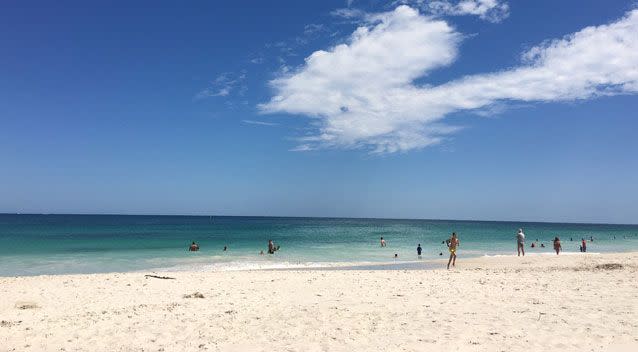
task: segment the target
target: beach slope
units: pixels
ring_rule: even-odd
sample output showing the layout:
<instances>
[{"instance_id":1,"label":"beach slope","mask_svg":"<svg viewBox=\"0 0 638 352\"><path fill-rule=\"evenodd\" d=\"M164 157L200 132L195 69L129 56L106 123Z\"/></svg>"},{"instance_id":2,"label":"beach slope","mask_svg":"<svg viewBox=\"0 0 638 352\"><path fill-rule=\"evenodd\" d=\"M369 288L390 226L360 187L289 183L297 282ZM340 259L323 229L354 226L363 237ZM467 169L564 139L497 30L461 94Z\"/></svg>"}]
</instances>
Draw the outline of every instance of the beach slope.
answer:
<instances>
[{"instance_id":1,"label":"beach slope","mask_svg":"<svg viewBox=\"0 0 638 352\"><path fill-rule=\"evenodd\" d=\"M0 351L425 351L638 351L638 253L617 254L583 254L558 256L496 257L465 260L460 256L456 268L436 270L357 270L202 272L154 273L176 279L145 277L144 273L124 273L0 278Z\"/></svg>"}]
</instances>

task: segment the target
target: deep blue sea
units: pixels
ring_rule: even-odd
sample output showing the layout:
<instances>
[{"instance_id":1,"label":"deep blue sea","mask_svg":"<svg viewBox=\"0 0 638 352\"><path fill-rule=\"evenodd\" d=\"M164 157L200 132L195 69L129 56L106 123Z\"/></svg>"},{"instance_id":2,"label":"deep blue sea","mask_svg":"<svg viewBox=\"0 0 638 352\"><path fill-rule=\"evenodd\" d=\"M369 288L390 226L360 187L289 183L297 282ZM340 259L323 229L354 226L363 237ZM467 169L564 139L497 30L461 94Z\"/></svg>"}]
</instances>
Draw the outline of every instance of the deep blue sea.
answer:
<instances>
[{"instance_id":1,"label":"deep blue sea","mask_svg":"<svg viewBox=\"0 0 638 352\"><path fill-rule=\"evenodd\" d=\"M515 237L517 229L522 227L526 233L528 254L552 254L551 238L561 237L565 254L578 253L581 238L595 238L588 245L588 252L617 252L638 250L638 225L579 224L474 221L313 218L173 216L71 215L22 215L0 214L0 276L133 271L166 271L193 270L202 271L273 268L352 266L394 263L413 265L417 261L416 246L420 243L423 249L423 262L447 256L446 245L441 243L455 230L461 241L458 253L459 258L489 255L515 255L516 244ZM272 239L282 248L273 255L259 255L260 250L266 252L268 239ZM191 253L186 249L193 240L200 244L201 251ZM537 239L547 247L533 249L528 246ZM384 237L388 247L380 248L379 237Z\"/></svg>"}]
</instances>

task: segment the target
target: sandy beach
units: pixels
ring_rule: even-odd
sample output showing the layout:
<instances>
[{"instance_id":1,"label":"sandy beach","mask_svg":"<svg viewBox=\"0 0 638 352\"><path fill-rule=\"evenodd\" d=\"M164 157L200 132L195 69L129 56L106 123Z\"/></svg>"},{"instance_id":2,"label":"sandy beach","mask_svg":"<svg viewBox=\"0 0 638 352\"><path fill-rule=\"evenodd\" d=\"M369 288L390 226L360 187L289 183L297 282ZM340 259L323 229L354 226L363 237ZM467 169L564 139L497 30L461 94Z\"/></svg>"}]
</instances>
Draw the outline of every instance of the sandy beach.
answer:
<instances>
[{"instance_id":1,"label":"sandy beach","mask_svg":"<svg viewBox=\"0 0 638 352\"><path fill-rule=\"evenodd\" d=\"M329 270L154 273L160 276L171 276L174 280L145 277L144 273L124 273L0 278L0 351L433 351L636 351L638 347L638 253L511 257L463 259L461 252L456 268L433 270Z\"/></svg>"}]
</instances>

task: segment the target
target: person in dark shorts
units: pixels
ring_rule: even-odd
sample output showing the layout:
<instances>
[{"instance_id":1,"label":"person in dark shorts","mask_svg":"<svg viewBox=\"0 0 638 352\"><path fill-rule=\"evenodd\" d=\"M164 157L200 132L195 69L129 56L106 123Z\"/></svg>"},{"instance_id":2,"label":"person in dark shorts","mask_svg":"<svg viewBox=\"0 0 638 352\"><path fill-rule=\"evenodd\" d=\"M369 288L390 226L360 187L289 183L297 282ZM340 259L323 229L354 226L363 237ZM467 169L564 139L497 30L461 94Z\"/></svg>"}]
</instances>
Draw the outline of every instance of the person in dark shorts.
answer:
<instances>
[{"instance_id":1,"label":"person in dark shorts","mask_svg":"<svg viewBox=\"0 0 638 352\"><path fill-rule=\"evenodd\" d=\"M418 243L417 250L417 254L419 259L421 259L422 249L421 245L419 244Z\"/></svg>"},{"instance_id":2,"label":"person in dark shorts","mask_svg":"<svg viewBox=\"0 0 638 352\"><path fill-rule=\"evenodd\" d=\"M557 256L562 249L561 241L560 241L559 237L556 236L553 242L553 246Z\"/></svg>"}]
</instances>

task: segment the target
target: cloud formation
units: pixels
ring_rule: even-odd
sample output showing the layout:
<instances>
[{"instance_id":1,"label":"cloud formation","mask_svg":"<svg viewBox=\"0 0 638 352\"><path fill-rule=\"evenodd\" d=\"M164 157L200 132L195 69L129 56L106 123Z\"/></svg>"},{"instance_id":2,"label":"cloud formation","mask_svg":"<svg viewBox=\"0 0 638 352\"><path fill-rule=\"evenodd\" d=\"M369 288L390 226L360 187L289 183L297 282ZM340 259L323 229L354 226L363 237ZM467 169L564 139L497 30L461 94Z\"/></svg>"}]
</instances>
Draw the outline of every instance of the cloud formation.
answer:
<instances>
[{"instance_id":1,"label":"cloud formation","mask_svg":"<svg viewBox=\"0 0 638 352\"><path fill-rule=\"evenodd\" d=\"M392 11L374 15L373 21L359 27L344 44L315 52L305 59L305 64L271 81L275 94L269 101L258 106L261 111L267 113L281 112L309 116L315 120L316 133L301 139L297 150L324 148L364 148L377 153L389 153L421 148L434 144L458 129L443 123L445 116L458 111L489 111L490 107L511 101L528 102L545 102L587 99L603 95L631 94L638 92L638 10L630 11L622 18L610 24L587 28L563 38L544 42L522 54L520 67L492 73L472 75L437 86L417 86L413 82L428 75L432 70L452 64L456 57L461 35L444 21L421 15L417 10L404 5Z\"/></svg>"}]
</instances>

